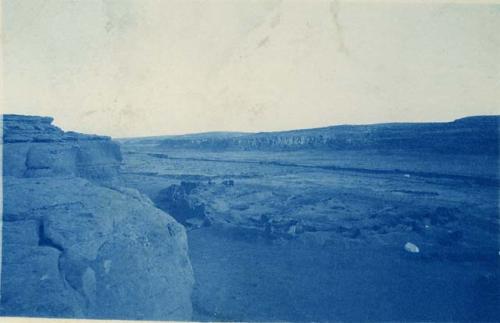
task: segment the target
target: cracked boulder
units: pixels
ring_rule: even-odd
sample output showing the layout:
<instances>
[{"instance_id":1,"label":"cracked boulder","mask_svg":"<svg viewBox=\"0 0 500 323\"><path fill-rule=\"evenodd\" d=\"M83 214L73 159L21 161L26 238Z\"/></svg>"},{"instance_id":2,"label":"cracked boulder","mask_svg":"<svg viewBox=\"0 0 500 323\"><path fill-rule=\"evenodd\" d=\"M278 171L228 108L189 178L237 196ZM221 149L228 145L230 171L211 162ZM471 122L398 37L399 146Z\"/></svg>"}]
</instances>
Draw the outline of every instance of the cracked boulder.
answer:
<instances>
[{"instance_id":1,"label":"cracked boulder","mask_svg":"<svg viewBox=\"0 0 500 323\"><path fill-rule=\"evenodd\" d=\"M26 178L4 177L4 202L2 283L1 290L1 314L12 316L33 316L189 320L192 312L190 297L193 281L192 269L188 257L185 229L168 215L155 207L149 200L133 190L99 186L81 178L76 177L60 178Z\"/></svg>"}]
</instances>

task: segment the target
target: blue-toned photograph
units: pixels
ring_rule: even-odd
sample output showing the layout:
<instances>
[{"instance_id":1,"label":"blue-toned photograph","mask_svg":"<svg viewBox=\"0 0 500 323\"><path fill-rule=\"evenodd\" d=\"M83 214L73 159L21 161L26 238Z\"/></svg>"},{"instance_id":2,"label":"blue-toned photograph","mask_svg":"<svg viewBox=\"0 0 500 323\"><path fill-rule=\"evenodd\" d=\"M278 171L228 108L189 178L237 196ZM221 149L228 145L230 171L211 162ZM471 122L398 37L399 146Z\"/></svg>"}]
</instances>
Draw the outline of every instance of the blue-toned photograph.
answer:
<instances>
[{"instance_id":1,"label":"blue-toned photograph","mask_svg":"<svg viewBox=\"0 0 500 323\"><path fill-rule=\"evenodd\" d=\"M0 313L1 322L25 318L216 322L500 322L500 3L493 1L329 1L269 0L265 1L91 0L5 0L1 2L2 166Z\"/></svg>"}]
</instances>

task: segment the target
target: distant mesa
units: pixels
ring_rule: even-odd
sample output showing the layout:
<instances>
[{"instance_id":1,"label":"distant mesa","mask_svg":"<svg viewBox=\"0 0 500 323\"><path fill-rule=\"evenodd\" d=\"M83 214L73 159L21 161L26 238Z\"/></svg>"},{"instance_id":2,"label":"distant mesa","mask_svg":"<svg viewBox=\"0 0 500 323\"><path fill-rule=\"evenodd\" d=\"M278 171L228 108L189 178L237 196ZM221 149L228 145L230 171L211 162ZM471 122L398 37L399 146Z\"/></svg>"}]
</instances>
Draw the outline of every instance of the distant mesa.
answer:
<instances>
[{"instance_id":1,"label":"distant mesa","mask_svg":"<svg viewBox=\"0 0 500 323\"><path fill-rule=\"evenodd\" d=\"M423 123L393 123L366 125L343 125L320 128L275 132L245 133L210 133L176 136L123 139L130 143L137 142L156 144L166 149L175 148L218 150L300 150L309 149L332 150L376 150L425 151L433 153L462 154L474 154L478 153L494 155L498 155L500 116L472 116L449 122Z\"/></svg>"}]
</instances>

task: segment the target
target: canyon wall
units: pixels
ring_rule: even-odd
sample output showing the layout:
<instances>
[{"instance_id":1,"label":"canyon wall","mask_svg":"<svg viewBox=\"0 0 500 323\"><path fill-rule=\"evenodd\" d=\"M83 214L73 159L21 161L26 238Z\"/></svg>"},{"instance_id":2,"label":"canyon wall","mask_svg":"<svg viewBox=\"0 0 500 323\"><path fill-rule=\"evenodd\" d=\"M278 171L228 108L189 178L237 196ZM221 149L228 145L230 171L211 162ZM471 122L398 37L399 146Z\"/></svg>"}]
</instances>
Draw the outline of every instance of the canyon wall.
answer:
<instances>
[{"instance_id":1,"label":"canyon wall","mask_svg":"<svg viewBox=\"0 0 500 323\"><path fill-rule=\"evenodd\" d=\"M160 147L167 148L187 148L225 150L288 150L311 149L338 150L420 150L434 153L483 154L498 154L499 116L478 116L459 119L452 122L438 123L398 123L367 125L349 125L279 132L266 132L250 134L240 134L233 136L175 136L157 141Z\"/></svg>"}]
</instances>

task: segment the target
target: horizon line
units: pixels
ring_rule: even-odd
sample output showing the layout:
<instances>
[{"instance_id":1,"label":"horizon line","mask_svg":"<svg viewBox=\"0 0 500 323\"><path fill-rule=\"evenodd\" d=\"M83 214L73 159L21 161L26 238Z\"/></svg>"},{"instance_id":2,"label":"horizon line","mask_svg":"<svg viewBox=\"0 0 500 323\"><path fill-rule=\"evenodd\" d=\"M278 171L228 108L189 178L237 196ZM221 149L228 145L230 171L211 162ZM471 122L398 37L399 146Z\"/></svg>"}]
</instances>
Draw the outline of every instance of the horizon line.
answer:
<instances>
[{"instance_id":1,"label":"horizon line","mask_svg":"<svg viewBox=\"0 0 500 323\"><path fill-rule=\"evenodd\" d=\"M317 127L299 128L279 130L259 131L252 132L242 131L229 131L221 130L207 131L173 134L169 134L145 136L115 137L111 137L116 140L135 139L144 139L162 137L178 137L194 135L203 135L223 133L249 135L258 134L279 133L283 133L297 131L316 130L335 127L358 126L392 125L411 124L443 124L452 123L461 120L471 118L494 118L492 117L500 118L500 114L481 114L479 115L469 115L457 118L447 121L400 121L386 122L364 123L349 123L331 124Z\"/></svg>"},{"instance_id":2,"label":"horizon line","mask_svg":"<svg viewBox=\"0 0 500 323\"><path fill-rule=\"evenodd\" d=\"M195 135L204 135L222 133L248 135L274 133L283 133L297 131L317 130L322 129L335 127L358 126L390 125L405 124L441 124L452 123L462 119L475 118L490 118L495 117L500 118L500 114L490 114L468 115L450 120L446 121L398 121L386 122L364 123L348 123L330 124L316 127L298 128L278 130L258 131L251 132L245 131L218 130L210 131L191 132L185 133L151 135L141 136L125 136L127 137L119 136L113 136L99 133L79 132L72 130L68 130L58 126L56 117L47 115L35 115L11 113L0 113L0 123L3 123L3 118L7 116L43 118L51 119L51 124L59 128L65 132L75 132L83 134L105 136L118 140L135 139L144 139L162 137L177 137Z\"/></svg>"}]
</instances>

